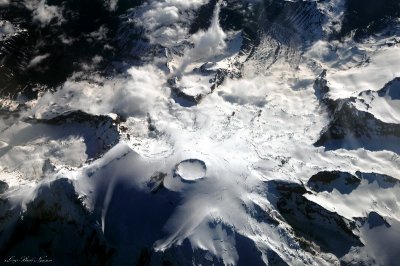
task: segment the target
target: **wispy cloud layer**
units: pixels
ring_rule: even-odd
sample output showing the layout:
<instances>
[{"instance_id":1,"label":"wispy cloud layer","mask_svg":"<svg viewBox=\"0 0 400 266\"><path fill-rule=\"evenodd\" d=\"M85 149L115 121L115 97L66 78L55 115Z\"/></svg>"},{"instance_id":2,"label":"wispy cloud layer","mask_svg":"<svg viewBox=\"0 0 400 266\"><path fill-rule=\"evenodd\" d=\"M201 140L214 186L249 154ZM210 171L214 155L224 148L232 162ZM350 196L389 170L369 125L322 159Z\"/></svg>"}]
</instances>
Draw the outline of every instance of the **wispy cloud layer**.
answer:
<instances>
[{"instance_id":1,"label":"wispy cloud layer","mask_svg":"<svg viewBox=\"0 0 400 266\"><path fill-rule=\"evenodd\" d=\"M27 8L32 11L33 11L32 16L33 20L38 22L42 24L44 26L48 25L53 20L57 21L57 23L61 23L63 21L62 10L60 7L47 4L46 0L26 0L24 3L26 7Z\"/></svg>"}]
</instances>

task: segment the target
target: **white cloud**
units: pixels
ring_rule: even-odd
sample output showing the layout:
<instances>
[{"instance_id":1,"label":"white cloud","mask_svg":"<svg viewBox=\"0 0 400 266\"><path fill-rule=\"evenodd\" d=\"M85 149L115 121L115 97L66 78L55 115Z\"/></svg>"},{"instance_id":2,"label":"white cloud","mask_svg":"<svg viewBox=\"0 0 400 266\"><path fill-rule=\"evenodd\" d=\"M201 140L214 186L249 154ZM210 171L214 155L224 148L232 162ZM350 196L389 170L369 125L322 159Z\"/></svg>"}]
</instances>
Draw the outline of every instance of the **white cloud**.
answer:
<instances>
[{"instance_id":1,"label":"white cloud","mask_svg":"<svg viewBox=\"0 0 400 266\"><path fill-rule=\"evenodd\" d=\"M179 10L177 7L173 6L169 6L163 7L164 6L160 6L155 9L151 9L147 11L142 15L142 19L144 19L149 26L147 27L150 29L154 29L161 26L164 26L172 24L178 21L179 19Z\"/></svg>"},{"instance_id":2,"label":"white cloud","mask_svg":"<svg viewBox=\"0 0 400 266\"><path fill-rule=\"evenodd\" d=\"M80 64L81 68L82 69L86 71L92 70L96 68L104 59L103 57L99 55L95 55L91 60L89 63L82 63Z\"/></svg>"},{"instance_id":3,"label":"white cloud","mask_svg":"<svg viewBox=\"0 0 400 266\"><path fill-rule=\"evenodd\" d=\"M106 4L110 11L115 11L117 7L118 3L118 0L106 0Z\"/></svg>"},{"instance_id":4,"label":"white cloud","mask_svg":"<svg viewBox=\"0 0 400 266\"><path fill-rule=\"evenodd\" d=\"M15 33L16 31L16 29L12 23L8 21L0 21L0 40L4 40L2 39L8 35L11 35ZM0 5L1 7L1 3L0 1Z\"/></svg>"},{"instance_id":5,"label":"white cloud","mask_svg":"<svg viewBox=\"0 0 400 266\"><path fill-rule=\"evenodd\" d=\"M223 52L226 47L225 38L226 40L226 35L222 29L219 24L220 3L218 3L215 8L213 17L212 22L210 28L206 31L201 31L197 33L192 36L192 40L194 44L194 48L190 50L186 53L182 63L179 69L180 71L184 71L188 64L199 60L208 61L210 58Z\"/></svg>"},{"instance_id":6,"label":"white cloud","mask_svg":"<svg viewBox=\"0 0 400 266\"><path fill-rule=\"evenodd\" d=\"M76 41L76 39L66 36L68 35L63 34L58 37L61 41L62 43L66 45L70 45Z\"/></svg>"},{"instance_id":7,"label":"white cloud","mask_svg":"<svg viewBox=\"0 0 400 266\"><path fill-rule=\"evenodd\" d=\"M188 29L193 13L192 11L197 9L208 2L207 0L195 0L191 1L181 0L171 0L159 1L153 0L149 3L145 3L133 12L134 19L136 24L144 28L146 36L152 44L158 44L167 47L173 47L182 43L186 38L188 34Z\"/></svg>"},{"instance_id":8,"label":"white cloud","mask_svg":"<svg viewBox=\"0 0 400 266\"><path fill-rule=\"evenodd\" d=\"M49 53L45 53L47 54L39 55L35 57L29 62L28 67L28 68L32 68L36 66L42 62L44 60L50 56L50 54Z\"/></svg>"},{"instance_id":9,"label":"white cloud","mask_svg":"<svg viewBox=\"0 0 400 266\"><path fill-rule=\"evenodd\" d=\"M98 41L107 39L107 34L109 30L108 29L106 26L102 25L102 27L101 25L97 31L94 31L86 35L86 36L90 38Z\"/></svg>"},{"instance_id":10,"label":"white cloud","mask_svg":"<svg viewBox=\"0 0 400 266\"><path fill-rule=\"evenodd\" d=\"M11 2L8 0L0 0L0 7L3 6L5 6L9 4Z\"/></svg>"},{"instance_id":11,"label":"white cloud","mask_svg":"<svg viewBox=\"0 0 400 266\"><path fill-rule=\"evenodd\" d=\"M163 73L158 70L154 67L149 65L142 67L133 67L128 70L129 77L114 78L110 80L97 76L93 75L83 81L70 80L66 82L61 89L54 93L47 92L38 102L33 112L37 118L49 118L61 113L73 110L79 110L96 115L101 114L116 113L125 116L143 116L157 104L164 103L169 92L163 87Z\"/></svg>"},{"instance_id":12,"label":"white cloud","mask_svg":"<svg viewBox=\"0 0 400 266\"><path fill-rule=\"evenodd\" d=\"M40 22L43 26L48 25L53 19L57 19L58 23L61 23L63 20L62 11L60 7L47 5L45 0L37 1L39 0L26 0L24 3L26 7L27 8L32 11L33 20L36 21Z\"/></svg>"},{"instance_id":13,"label":"white cloud","mask_svg":"<svg viewBox=\"0 0 400 266\"><path fill-rule=\"evenodd\" d=\"M258 107L263 107L266 103L266 87L261 80L253 79L243 79L239 80L229 80L223 85L221 89L218 93L225 101L242 105L251 104L249 105L254 105Z\"/></svg>"}]
</instances>

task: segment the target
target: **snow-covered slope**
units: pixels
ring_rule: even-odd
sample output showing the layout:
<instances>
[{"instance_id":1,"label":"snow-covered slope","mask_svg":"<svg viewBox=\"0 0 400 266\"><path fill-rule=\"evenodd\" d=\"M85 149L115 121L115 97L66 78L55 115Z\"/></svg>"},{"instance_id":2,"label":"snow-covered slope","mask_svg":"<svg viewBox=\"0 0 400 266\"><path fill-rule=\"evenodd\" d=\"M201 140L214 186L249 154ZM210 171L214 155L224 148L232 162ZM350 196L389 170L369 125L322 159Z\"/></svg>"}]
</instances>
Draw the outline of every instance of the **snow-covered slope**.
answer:
<instances>
[{"instance_id":1,"label":"snow-covered slope","mask_svg":"<svg viewBox=\"0 0 400 266\"><path fill-rule=\"evenodd\" d=\"M0 4L5 19L0 23L2 59L0 112L0 259L12 256L46 256L58 265L129 265L395 265L399 258L396 247L400 245L400 164L399 7L387 0L381 3L391 6L390 10L378 4L376 13L369 14L356 0L307 1L257 0L193 0L95 1L100 16L80 32L76 21L91 21L86 1L81 5L63 5L56 1L40 1L42 12L32 10L33 1ZM61 71L63 75L52 77L53 52L38 44L44 33L71 56L63 59L68 68ZM21 14L34 23L36 35L24 45L20 55L14 43L33 30L13 17ZM351 19L355 11L364 15L362 19ZM28 48L37 45L42 50L34 53ZM11 63L25 57L18 66Z\"/></svg>"}]
</instances>

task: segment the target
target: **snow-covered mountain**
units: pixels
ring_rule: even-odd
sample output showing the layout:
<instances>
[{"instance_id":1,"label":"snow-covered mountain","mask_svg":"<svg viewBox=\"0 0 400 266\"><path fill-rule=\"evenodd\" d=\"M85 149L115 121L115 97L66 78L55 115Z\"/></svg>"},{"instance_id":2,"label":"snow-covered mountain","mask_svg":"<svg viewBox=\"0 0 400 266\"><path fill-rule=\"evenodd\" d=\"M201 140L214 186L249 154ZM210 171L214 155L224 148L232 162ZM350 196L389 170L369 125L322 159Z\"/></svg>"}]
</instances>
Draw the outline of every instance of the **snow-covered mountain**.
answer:
<instances>
[{"instance_id":1,"label":"snow-covered mountain","mask_svg":"<svg viewBox=\"0 0 400 266\"><path fill-rule=\"evenodd\" d=\"M400 8L399 0L291 0L0 0L0 262L47 259L46 264L62 265L397 265L399 260L400 232Z\"/></svg>"}]
</instances>

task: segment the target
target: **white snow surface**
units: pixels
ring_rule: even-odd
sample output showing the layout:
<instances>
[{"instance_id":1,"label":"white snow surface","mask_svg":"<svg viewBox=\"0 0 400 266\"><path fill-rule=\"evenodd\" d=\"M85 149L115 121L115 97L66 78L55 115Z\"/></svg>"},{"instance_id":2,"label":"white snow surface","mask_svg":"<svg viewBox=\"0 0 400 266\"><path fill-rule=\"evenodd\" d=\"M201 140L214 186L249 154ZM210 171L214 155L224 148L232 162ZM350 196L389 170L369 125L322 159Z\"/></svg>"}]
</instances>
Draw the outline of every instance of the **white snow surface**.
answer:
<instances>
[{"instance_id":1,"label":"white snow surface","mask_svg":"<svg viewBox=\"0 0 400 266\"><path fill-rule=\"evenodd\" d=\"M178 175L184 180L189 181L193 181L197 179L204 178L206 175L206 166L203 161L195 160L189 160L191 159L183 161L176 165L175 171L177 175Z\"/></svg>"}]
</instances>

